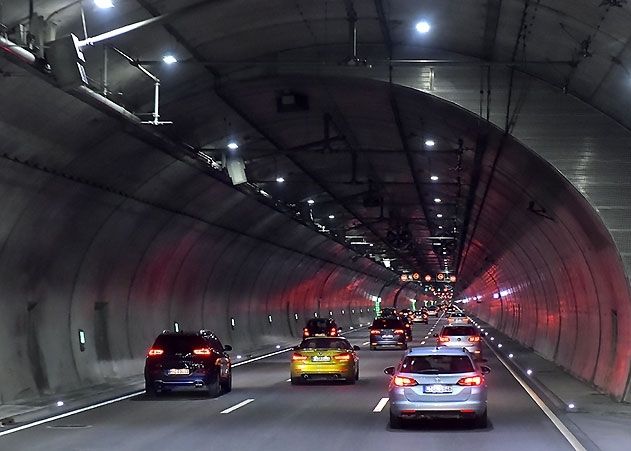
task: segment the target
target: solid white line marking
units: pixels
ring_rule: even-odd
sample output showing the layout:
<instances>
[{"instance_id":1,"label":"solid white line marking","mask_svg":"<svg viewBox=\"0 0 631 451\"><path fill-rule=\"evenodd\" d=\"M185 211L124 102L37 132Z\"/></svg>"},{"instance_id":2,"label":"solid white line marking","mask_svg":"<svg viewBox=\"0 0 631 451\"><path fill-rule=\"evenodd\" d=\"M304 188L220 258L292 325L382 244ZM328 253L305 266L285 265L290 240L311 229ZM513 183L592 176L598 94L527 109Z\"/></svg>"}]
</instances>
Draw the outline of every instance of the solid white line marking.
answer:
<instances>
[{"instance_id":1,"label":"solid white line marking","mask_svg":"<svg viewBox=\"0 0 631 451\"><path fill-rule=\"evenodd\" d=\"M387 398L381 398L381 399L378 403L373 410L373 412L381 412L387 404L389 400L389 398L385 397Z\"/></svg>"},{"instance_id":2,"label":"solid white line marking","mask_svg":"<svg viewBox=\"0 0 631 451\"><path fill-rule=\"evenodd\" d=\"M371 343L369 342L365 342L361 345L365 345L363 346L368 345Z\"/></svg>"},{"instance_id":3,"label":"solid white line marking","mask_svg":"<svg viewBox=\"0 0 631 451\"><path fill-rule=\"evenodd\" d=\"M250 363L266 358L287 352L293 349L294 348L287 348L282 350L263 355L249 360L236 363L232 365L232 367L236 367Z\"/></svg>"},{"instance_id":4,"label":"solid white line marking","mask_svg":"<svg viewBox=\"0 0 631 451\"><path fill-rule=\"evenodd\" d=\"M586 451L586 450L577 438L572 433L550 409L544 402L527 384L523 379L510 368L504 360L492 347L487 345L487 346L495 355L498 359L509 372L528 394L555 426L564 437L576 451Z\"/></svg>"},{"instance_id":5,"label":"solid white line marking","mask_svg":"<svg viewBox=\"0 0 631 451\"><path fill-rule=\"evenodd\" d=\"M0 432L0 436L4 436L10 434L57 420L91 410L107 405L111 404L137 396L143 394L144 391L134 393L110 400L99 403L72 411L64 413L23 425L4 431Z\"/></svg>"},{"instance_id":6,"label":"solid white line marking","mask_svg":"<svg viewBox=\"0 0 631 451\"><path fill-rule=\"evenodd\" d=\"M254 401L255 400L251 398L243 401L235 405L220 412L222 414L228 414L250 403Z\"/></svg>"},{"instance_id":7,"label":"solid white line marking","mask_svg":"<svg viewBox=\"0 0 631 451\"><path fill-rule=\"evenodd\" d=\"M286 382L291 382L291 378L290 378L285 381Z\"/></svg>"}]
</instances>

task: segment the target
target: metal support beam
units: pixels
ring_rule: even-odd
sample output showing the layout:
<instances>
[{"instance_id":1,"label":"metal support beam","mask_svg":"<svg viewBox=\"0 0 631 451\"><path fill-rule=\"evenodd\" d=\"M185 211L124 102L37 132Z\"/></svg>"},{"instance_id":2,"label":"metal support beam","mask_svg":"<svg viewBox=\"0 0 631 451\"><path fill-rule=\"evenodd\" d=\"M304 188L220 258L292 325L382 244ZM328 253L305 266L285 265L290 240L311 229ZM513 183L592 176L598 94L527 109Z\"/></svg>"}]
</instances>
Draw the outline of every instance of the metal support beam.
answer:
<instances>
[{"instance_id":1,"label":"metal support beam","mask_svg":"<svg viewBox=\"0 0 631 451\"><path fill-rule=\"evenodd\" d=\"M482 55L485 60L489 61L493 60L496 39L502 3L502 0L487 0L486 13L486 19L485 26L482 49Z\"/></svg>"}]
</instances>

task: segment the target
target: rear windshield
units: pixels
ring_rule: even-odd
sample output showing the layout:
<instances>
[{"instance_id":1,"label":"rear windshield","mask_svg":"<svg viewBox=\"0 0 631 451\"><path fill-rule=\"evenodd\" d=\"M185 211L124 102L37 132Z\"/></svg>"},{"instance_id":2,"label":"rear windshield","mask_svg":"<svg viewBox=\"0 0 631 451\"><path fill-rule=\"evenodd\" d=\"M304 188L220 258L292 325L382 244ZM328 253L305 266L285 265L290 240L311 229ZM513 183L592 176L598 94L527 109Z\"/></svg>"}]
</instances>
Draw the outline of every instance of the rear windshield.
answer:
<instances>
[{"instance_id":1,"label":"rear windshield","mask_svg":"<svg viewBox=\"0 0 631 451\"><path fill-rule=\"evenodd\" d=\"M403 361L401 369L401 373L442 374L473 372L474 368L470 358L466 356L438 355L429 355L427 356L408 356Z\"/></svg>"},{"instance_id":2,"label":"rear windshield","mask_svg":"<svg viewBox=\"0 0 631 451\"><path fill-rule=\"evenodd\" d=\"M330 323L331 322L327 319L312 319L308 321L307 326L307 327L312 328L325 329L329 327Z\"/></svg>"},{"instance_id":3,"label":"rear windshield","mask_svg":"<svg viewBox=\"0 0 631 451\"><path fill-rule=\"evenodd\" d=\"M159 335L154 344L154 347L162 349L166 352L171 353L191 352L194 348L208 347L208 343L201 337L196 335Z\"/></svg>"},{"instance_id":4,"label":"rear windshield","mask_svg":"<svg viewBox=\"0 0 631 451\"><path fill-rule=\"evenodd\" d=\"M477 335L477 332L475 328L471 326L457 326L453 327L446 327L442 329L441 335L446 336L466 336Z\"/></svg>"},{"instance_id":5,"label":"rear windshield","mask_svg":"<svg viewBox=\"0 0 631 451\"><path fill-rule=\"evenodd\" d=\"M380 329L387 328L401 328L403 327L403 323L399 319L390 318L386 318L382 319L375 319L372 325L372 328L376 328Z\"/></svg>"},{"instance_id":6,"label":"rear windshield","mask_svg":"<svg viewBox=\"0 0 631 451\"><path fill-rule=\"evenodd\" d=\"M306 349L350 349L352 348L350 344L347 340L343 339L337 339L315 338L310 338L302 341L299 347Z\"/></svg>"}]
</instances>

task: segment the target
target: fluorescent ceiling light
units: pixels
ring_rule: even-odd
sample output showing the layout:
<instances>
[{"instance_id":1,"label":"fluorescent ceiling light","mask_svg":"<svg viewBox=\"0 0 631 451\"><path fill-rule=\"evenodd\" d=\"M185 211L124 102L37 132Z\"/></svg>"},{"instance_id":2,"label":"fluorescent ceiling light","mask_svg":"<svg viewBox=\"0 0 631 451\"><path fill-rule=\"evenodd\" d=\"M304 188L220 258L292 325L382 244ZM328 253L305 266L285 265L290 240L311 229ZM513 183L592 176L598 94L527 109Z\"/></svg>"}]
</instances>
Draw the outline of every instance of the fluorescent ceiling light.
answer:
<instances>
[{"instance_id":1,"label":"fluorescent ceiling light","mask_svg":"<svg viewBox=\"0 0 631 451\"><path fill-rule=\"evenodd\" d=\"M333 219L336 217L332 214L328 216L329 219Z\"/></svg>"},{"instance_id":2,"label":"fluorescent ceiling light","mask_svg":"<svg viewBox=\"0 0 631 451\"><path fill-rule=\"evenodd\" d=\"M435 141L431 139L429 139L425 141L425 145L428 147L434 147L435 145Z\"/></svg>"},{"instance_id":3,"label":"fluorescent ceiling light","mask_svg":"<svg viewBox=\"0 0 631 451\"><path fill-rule=\"evenodd\" d=\"M113 8L114 6L112 0L94 0L94 4L99 8L104 9Z\"/></svg>"},{"instance_id":4,"label":"fluorescent ceiling light","mask_svg":"<svg viewBox=\"0 0 631 451\"><path fill-rule=\"evenodd\" d=\"M235 150L239 147L237 143L233 141L232 141L226 145L231 150Z\"/></svg>"},{"instance_id":5,"label":"fluorescent ceiling light","mask_svg":"<svg viewBox=\"0 0 631 451\"><path fill-rule=\"evenodd\" d=\"M431 25L426 21L421 21L416 24L416 30L420 33L426 33L430 31L431 27Z\"/></svg>"},{"instance_id":6,"label":"fluorescent ceiling light","mask_svg":"<svg viewBox=\"0 0 631 451\"><path fill-rule=\"evenodd\" d=\"M312 205L316 202L312 199L308 199L307 202L309 205Z\"/></svg>"},{"instance_id":7,"label":"fluorescent ceiling light","mask_svg":"<svg viewBox=\"0 0 631 451\"><path fill-rule=\"evenodd\" d=\"M163 62L170 65L171 64L177 63L178 61L175 56L174 56L170 54L166 54L168 55L164 55L162 59Z\"/></svg>"},{"instance_id":8,"label":"fluorescent ceiling light","mask_svg":"<svg viewBox=\"0 0 631 451\"><path fill-rule=\"evenodd\" d=\"M439 178L438 176L434 175L433 175L429 178L433 181L437 181Z\"/></svg>"},{"instance_id":9,"label":"fluorescent ceiling light","mask_svg":"<svg viewBox=\"0 0 631 451\"><path fill-rule=\"evenodd\" d=\"M285 179L282 177L277 177L276 180L276 182L281 183L285 182Z\"/></svg>"},{"instance_id":10,"label":"fluorescent ceiling light","mask_svg":"<svg viewBox=\"0 0 631 451\"><path fill-rule=\"evenodd\" d=\"M439 198L434 198L434 202L436 203L440 203L443 201Z\"/></svg>"},{"instance_id":11,"label":"fluorescent ceiling light","mask_svg":"<svg viewBox=\"0 0 631 451\"><path fill-rule=\"evenodd\" d=\"M437 218L442 218L443 216L443 215L439 213L439 214L436 215Z\"/></svg>"}]
</instances>

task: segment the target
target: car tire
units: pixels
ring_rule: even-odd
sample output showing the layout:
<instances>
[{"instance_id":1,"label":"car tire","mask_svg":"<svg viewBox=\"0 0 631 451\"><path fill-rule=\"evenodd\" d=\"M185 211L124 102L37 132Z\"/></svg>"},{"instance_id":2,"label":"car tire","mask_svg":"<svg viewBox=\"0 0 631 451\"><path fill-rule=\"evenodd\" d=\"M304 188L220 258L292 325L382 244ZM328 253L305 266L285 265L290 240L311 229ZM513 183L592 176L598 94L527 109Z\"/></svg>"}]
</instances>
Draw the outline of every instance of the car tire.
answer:
<instances>
[{"instance_id":1,"label":"car tire","mask_svg":"<svg viewBox=\"0 0 631 451\"><path fill-rule=\"evenodd\" d=\"M232 391L232 373L230 372L227 379L221 384L221 388L223 393L228 393Z\"/></svg>"},{"instance_id":2,"label":"car tire","mask_svg":"<svg viewBox=\"0 0 631 451\"><path fill-rule=\"evenodd\" d=\"M370 345L370 349L371 351L375 351L377 348L376 346Z\"/></svg>"},{"instance_id":3,"label":"car tire","mask_svg":"<svg viewBox=\"0 0 631 451\"><path fill-rule=\"evenodd\" d=\"M218 397L221 393L222 389L220 381L219 376L217 376L207 384L207 392L209 397L214 398Z\"/></svg>"},{"instance_id":4,"label":"car tire","mask_svg":"<svg viewBox=\"0 0 631 451\"><path fill-rule=\"evenodd\" d=\"M407 343L403 345L402 348L403 350L407 350L408 348L408 347Z\"/></svg>"},{"instance_id":5,"label":"car tire","mask_svg":"<svg viewBox=\"0 0 631 451\"><path fill-rule=\"evenodd\" d=\"M154 385L150 383L146 383L145 386L145 391L147 396L150 397L157 397L159 394Z\"/></svg>"},{"instance_id":6,"label":"car tire","mask_svg":"<svg viewBox=\"0 0 631 451\"><path fill-rule=\"evenodd\" d=\"M478 428L482 429L486 428L488 423L488 419L487 410L485 410L483 414L477 417L473 420L473 427Z\"/></svg>"},{"instance_id":7,"label":"car tire","mask_svg":"<svg viewBox=\"0 0 631 451\"><path fill-rule=\"evenodd\" d=\"M359 379L359 367L358 367L355 374L355 380L358 381Z\"/></svg>"},{"instance_id":8,"label":"car tire","mask_svg":"<svg viewBox=\"0 0 631 451\"><path fill-rule=\"evenodd\" d=\"M392 429L399 429L403 428L403 419L395 415L390 410L389 422L391 430Z\"/></svg>"},{"instance_id":9,"label":"car tire","mask_svg":"<svg viewBox=\"0 0 631 451\"><path fill-rule=\"evenodd\" d=\"M290 381L292 385L300 385L302 383L302 379L299 377L291 377L291 379Z\"/></svg>"}]
</instances>

